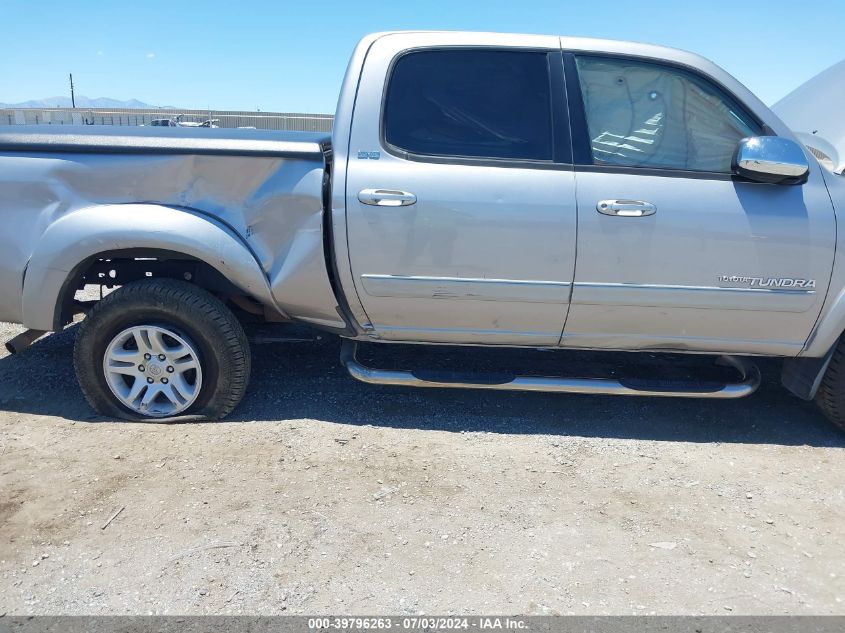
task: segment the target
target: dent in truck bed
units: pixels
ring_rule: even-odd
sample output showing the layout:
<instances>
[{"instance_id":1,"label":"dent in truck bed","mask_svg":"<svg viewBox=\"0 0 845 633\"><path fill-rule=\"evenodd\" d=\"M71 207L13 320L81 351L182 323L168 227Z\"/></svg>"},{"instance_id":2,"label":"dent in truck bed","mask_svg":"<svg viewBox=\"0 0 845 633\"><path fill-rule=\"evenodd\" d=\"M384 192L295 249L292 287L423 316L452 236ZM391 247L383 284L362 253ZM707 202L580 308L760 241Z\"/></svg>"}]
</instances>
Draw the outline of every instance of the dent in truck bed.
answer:
<instances>
[{"instance_id":1,"label":"dent in truck bed","mask_svg":"<svg viewBox=\"0 0 845 633\"><path fill-rule=\"evenodd\" d=\"M144 203L210 216L228 227L251 251L266 276L274 307L286 314L329 327L344 328L328 278L322 240L322 177L329 138L322 134L244 130L154 130L146 128L104 129L33 126L25 128L0 128L0 218L5 226L17 228L0 232L0 320L44 323L45 315L31 316L20 306L24 269L39 267L37 246L45 231L57 221L72 218L85 222L84 214L107 205L110 213L121 213L120 205ZM134 246L91 225L88 239L62 245L80 256ZM179 236L166 235L167 227L141 226L137 228L160 231L163 249L179 242Z\"/></svg>"}]
</instances>

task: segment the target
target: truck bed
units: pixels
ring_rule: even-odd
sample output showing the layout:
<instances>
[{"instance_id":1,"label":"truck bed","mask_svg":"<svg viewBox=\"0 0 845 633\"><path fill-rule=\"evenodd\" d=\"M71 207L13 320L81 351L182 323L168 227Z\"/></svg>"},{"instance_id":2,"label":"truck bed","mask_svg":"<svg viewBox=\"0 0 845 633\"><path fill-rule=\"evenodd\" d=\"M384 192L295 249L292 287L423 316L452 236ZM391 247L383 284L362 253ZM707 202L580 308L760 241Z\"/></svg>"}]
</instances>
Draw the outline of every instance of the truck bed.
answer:
<instances>
[{"instance_id":1,"label":"truck bed","mask_svg":"<svg viewBox=\"0 0 845 633\"><path fill-rule=\"evenodd\" d=\"M184 222L200 217L202 227L214 225L235 238L241 253L252 258L264 277L251 282L233 280L253 296L274 309L317 322L341 325L326 269L322 235L324 169L329 158L330 137L324 133L229 129L79 126L0 126L0 221L7 229L0 233L0 321L22 322L33 329L53 329L59 325L43 301L56 301L41 281L70 275L75 265L69 260L140 245L183 253L185 244L193 239L199 252L218 268L229 265L236 254L218 255L220 240L184 227ZM309 298L301 307L303 295Z\"/></svg>"}]
</instances>

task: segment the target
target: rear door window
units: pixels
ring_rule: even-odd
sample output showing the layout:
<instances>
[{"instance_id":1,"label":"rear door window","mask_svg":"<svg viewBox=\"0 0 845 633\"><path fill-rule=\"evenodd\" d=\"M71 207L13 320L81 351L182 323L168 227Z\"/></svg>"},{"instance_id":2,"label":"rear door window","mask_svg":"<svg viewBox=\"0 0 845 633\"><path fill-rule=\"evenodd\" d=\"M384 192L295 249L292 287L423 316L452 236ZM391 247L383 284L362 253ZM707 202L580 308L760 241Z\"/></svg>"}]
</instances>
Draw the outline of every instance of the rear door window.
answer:
<instances>
[{"instance_id":1,"label":"rear door window","mask_svg":"<svg viewBox=\"0 0 845 633\"><path fill-rule=\"evenodd\" d=\"M547 55L542 52L466 49L413 51L395 61L388 85L383 120L385 142L393 149L417 155L527 160L551 160L553 156L551 96Z\"/></svg>"}]
</instances>

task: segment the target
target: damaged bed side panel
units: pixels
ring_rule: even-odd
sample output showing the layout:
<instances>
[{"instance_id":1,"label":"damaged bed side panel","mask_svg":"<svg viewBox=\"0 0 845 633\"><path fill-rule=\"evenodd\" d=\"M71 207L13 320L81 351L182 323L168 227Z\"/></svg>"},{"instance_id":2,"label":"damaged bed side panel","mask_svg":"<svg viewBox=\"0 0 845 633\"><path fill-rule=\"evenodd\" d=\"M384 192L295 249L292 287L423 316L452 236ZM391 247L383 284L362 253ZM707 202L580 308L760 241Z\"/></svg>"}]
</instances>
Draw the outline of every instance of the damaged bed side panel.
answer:
<instances>
[{"instance_id":1,"label":"damaged bed side panel","mask_svg":"<svg viewBox=\"0 0 845 633\"><path fill-rule=\"evenodd\" d=\"M312 151L315 143L302 143L309 148L298 156L294 150L283 155L255 155L167 153L102 153L69 147L47 153L0 147L0 220L7 229L0 232L0 320L28 323L34 316L25 313L21 300L24 272L27 266L38 268L38 244L49 227L60 219L108 205L108 213L121 214L121 205L146 204L167 206L173 211L207 217L231 229L266 276L271 295L254 297L292 317L327 327L344 328L328 275L322 237L322 179L325 164L322 153ZM108 235L109 223L93 223L85 241L106 250L135 247L124 225L121 235ZM139 231L162 231L162 246L172 250L174 235L163 235L169 228L151 226L157 215L140 219ZM78 244L70 243L55 248L78 249ZM288 143L295 151L297 143Z\"/></svg>"}]
</instances>

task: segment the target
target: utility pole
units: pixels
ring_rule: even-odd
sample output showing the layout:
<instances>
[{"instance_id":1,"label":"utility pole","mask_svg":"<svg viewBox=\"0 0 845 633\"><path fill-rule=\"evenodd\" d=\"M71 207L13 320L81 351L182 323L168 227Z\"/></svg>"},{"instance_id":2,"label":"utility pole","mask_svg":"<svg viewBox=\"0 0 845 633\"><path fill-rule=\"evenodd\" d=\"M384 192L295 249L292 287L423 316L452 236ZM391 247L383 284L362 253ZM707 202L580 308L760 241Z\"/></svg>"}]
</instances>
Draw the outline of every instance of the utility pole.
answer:
<instances>
[{"instance_id":1,"label":"utility pole","mask_svg":"<svg viewBox=\"0 0 845 633\"><path fill-rule=\"evenodd\" d=\"M74 87L72 73L69 74L70 85L72 108L75 108L75 102Z\"/></svg>"}]
</instances>

